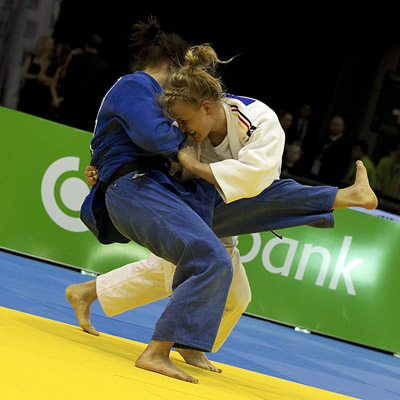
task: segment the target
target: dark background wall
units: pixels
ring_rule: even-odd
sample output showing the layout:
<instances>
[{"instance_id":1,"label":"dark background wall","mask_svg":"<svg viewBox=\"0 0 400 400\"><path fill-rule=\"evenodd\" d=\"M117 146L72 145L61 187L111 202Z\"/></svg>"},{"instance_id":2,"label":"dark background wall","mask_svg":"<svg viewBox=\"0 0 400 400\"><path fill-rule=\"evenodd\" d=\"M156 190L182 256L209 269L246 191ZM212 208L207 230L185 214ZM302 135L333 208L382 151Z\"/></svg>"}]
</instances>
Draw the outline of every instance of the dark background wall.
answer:
<instances>
[{"instance_id":1,"label":"dark background wall","mask_svg":"<svg viewBox=\"0 0 400 400\"><path fill-rule=\"evenodd\" d=\"M216 11L217 4L207 3L173 3L167 5L149 4L117 0L106 2L64 0L54 32L56 38L69 41L74 45L81 45L87 32L97 32L103 39L102 55L109 61L115 78L127 72L129 52L127 37L134 22L147 20L150 15L156 15L164 31L175 31L192 44L211 43L222 59L240 55L222 70L225 84L231 93L258 98L274 109L285 108L295 113L304 101L313 105L313 113L323 132L330 117L337 112L345 117L348 135L367 138L371 145L371 154L377 157L388 150L380 142L381 135L376 131L371 133L371 123L378 118L375 114L384 83L382 77L388 69L394 70L393 63L400 40L400 34L394 11L364 8L353 12L325 3L323 10L303 5L294 7L287 4L277 7L269 5L262 9L252 3L221 3L222 10ZM391 99L382 112L389 115L394 105ZM391 131L390 138L398 139L398 130L394 121L395 132ZM383 65L388 53L392 54L387 66Z\"/></svg>"}]
</instances>

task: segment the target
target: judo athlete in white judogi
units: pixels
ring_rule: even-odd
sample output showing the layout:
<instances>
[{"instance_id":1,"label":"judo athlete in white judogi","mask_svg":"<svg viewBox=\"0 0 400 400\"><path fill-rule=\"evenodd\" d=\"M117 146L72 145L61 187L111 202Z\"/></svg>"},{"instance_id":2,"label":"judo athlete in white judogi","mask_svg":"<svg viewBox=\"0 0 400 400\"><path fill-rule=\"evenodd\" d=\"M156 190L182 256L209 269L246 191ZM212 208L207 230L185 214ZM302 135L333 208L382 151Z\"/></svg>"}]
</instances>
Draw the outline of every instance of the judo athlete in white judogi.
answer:
<instances>
[{"instance_id":1,"label":"judo athlete in white judogi","mask_svg":"<svg viewBox=\"0 0 400 400\"><path fill-rule=\"evenodd\" d=\"M358 176L354 185L345 189L329 186L312 187L299 184L293 180L279 179L279 174L285 137L276 115L266 104L254 99L223 94L219 82L204 70L210 65L191 65L189 56L188 67L184 67L173 79L171 88L162 95L162 102L181 130L192 138L194 145L181 149L178 155L180 163L183 167L183 178L192 174L214 184L218 192L214 210L212 229L221 240L233 263L233 277L223 315L212 351L217 351L229 334L251 299L249 284L236 245L238 235L304 225L320 228L333 228L333 209L355 206L375 209L377 203L376 198L369 185L365 169L360 161L357 165ZM89 320L90 304L97 296L106 315L112 316L130 309L171 295L179 272L172 263L150 254L148 259L126 265L100 276L86 284L76 285L69 288L69 297L77 312L78 319L83 329L96 334ZM196 58L196 53L215 54L207 45L192 49L191 60L205 60L204 56ZM95 293L89 302L85 294L85 287ZM190 79L197 80L196 85L189 83ZM213 369L209 364L204 363L204 368ZM200 69L193 75L195 67Z\"/></svg>"},{"instance_id":2,"label":"judo athlete in white judogi","mask_svg":"<svg viewBox=\"0 0 400 400\"><path fill-rule=\"evenodd\" d=\"M291 180L279 180L280 161L284 145L284 135L274 112L260 101L241 97L225 96L223 106L227 119L227 134L223 142L215 148L208 137L193 147L201 162L209 164L219 184L219 193L214 210L213 229L224 245L230 255L233 266L233 278L223 316L213 350L217 351L226 339L251 300L251 293L245 271L237 247L237 235L272 230L301 225L307 225L328 228L333 226L332 207L338 188L327 186L315 188L297 184ZM113 316L128 310L169 296L172 292L172 284L175 272L174 265L150 253L149 258L119 268L97 277L97 296L106 315ZM257 126L252 133L249 128ZM190 177L186 170L184 174Z\"/></svg>"}]
</instances>

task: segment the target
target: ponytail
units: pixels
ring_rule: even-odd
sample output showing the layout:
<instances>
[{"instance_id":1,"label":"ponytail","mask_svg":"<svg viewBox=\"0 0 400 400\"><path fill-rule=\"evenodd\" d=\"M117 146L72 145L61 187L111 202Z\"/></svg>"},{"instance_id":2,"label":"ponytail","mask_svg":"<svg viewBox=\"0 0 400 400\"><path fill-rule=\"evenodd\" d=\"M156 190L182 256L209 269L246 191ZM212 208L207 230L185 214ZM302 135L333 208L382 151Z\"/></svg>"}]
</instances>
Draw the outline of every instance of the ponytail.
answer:
<instances>
[{"instance_id":1,"label":"ponytail","mask_svg":"<svg viewBox=\"0 0 400 400\"><path fill-rule=\"evenodd\" d=\"M173 76L170 88L164 92L160 99L163 106L167 111L175 101L180 100L195 106L200 106L203 100L207 99L213 102L220 102L224 92L222 81L217 72L219 64L229 63L232 59L227 61L221 61L218 57L214 49L208 44L190 47L185 56L185 65Z\"/></svg>"}]
</instances>

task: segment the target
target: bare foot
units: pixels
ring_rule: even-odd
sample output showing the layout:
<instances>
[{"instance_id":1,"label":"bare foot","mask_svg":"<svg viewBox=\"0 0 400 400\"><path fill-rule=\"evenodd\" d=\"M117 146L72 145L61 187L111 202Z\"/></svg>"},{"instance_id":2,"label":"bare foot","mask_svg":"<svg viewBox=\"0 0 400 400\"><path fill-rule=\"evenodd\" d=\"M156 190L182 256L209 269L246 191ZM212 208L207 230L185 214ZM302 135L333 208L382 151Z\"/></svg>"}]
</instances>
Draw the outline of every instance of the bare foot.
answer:
<instances>
[{"instance_id":1,"label":"bare foot","mask_svg":"<svg viewBox=\"0 0 400 400\"><path fill-rule=\"evenodd\" d=\"M356 176L354 185L353 185L358 197L359 202L361 207L371 210L376 208L378 204L377 198L370 186L368 178L367 171L364 165L360 159L356 163Z\"/></svg>"},{"instance_id":2,"label":"bare foot","mask_svg":"<svg viewBox=\"0 0 400 400\"><path fill-rule=\"evenodd\" d=\"M340 189L338 191L332 208L336 209L352 207L360 207L371 210L376 208L378 204L377 198L370 186L366 169L361 160L356 161L356 176L354 184L346 188Z\"/></svg>"},{"instance_id":3,"label":"bare foot","mask_svg":"<svg viewBox=\"0 0 400 400\"><path fill-rule=\"evenodd\" d=\"M76 315L80 326L84 331L93 335L98 336L99 334L91 324L90 319L90 307L93 302L97 297L96 291L95 280L87 282L71 285L67 287L65 292L67 298L72 305L74 309Z\"/></svg>"},{"instance_id":4,"label":"bare foot","mask_svg":"<svg viewBox=\"0 0 400 400\"><path fill-rule=\"evenodd\" d=\"M171 342L155 341L152 340L143 353L140 355L135 364L136 367L150 371L155 372L180 380L197 384L198 380L178 368L169 358L169 353L172 346Z\"/></svg>"},{"instance_id":5,"label":"bare foot","mask_svg":"<svg viewBox=\"0 0 400 400\"><path fill-rule=\"evenodd\" d=\"M193 350L189 349L185 349L177 348L177 351L183 358L188 364L214 372L220 373L223 371L219 368L218 368L211 363L203 352Z\"/></svg>"}]
</instances>

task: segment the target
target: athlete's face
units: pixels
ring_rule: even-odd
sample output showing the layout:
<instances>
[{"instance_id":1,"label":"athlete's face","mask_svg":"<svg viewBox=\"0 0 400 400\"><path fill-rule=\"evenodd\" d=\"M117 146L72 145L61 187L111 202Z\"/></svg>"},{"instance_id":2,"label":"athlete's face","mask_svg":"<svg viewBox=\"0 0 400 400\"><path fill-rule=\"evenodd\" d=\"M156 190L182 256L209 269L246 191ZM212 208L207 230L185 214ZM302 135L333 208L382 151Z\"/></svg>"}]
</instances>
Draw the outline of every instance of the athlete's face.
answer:
<instances>
[{"instance_id":1,"label":"athlete's face","mask_svg":"<svg viewBox=\"0 0 400 400\"><path fill-rule=\"evenodd\" d=\"M199 108L181 101L177 101L171 108L170 112L172 117L178 124L180 130L191 137L197 142L202 142L209 134L212 128L212 121L210 111L210 103L206 101L203 101Z\"/></svg>"}]
</instances>

